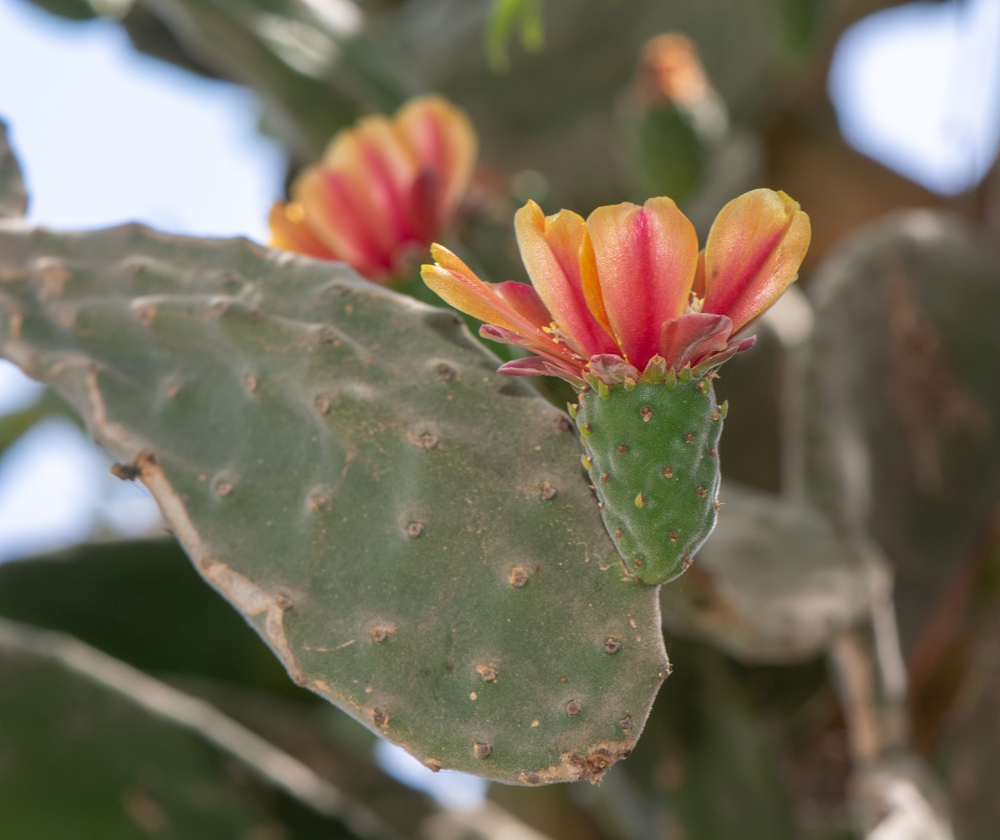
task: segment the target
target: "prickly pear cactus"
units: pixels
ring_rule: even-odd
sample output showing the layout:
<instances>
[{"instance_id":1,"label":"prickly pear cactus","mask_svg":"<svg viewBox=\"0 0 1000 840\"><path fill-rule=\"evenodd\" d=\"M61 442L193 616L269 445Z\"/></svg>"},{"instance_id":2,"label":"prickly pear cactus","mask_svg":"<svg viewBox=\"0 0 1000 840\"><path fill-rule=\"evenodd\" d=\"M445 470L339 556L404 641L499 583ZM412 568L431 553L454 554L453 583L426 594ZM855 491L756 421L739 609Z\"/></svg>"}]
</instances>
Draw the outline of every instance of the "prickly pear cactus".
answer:
<instances>
[{"instance_id":1,"label":"prickly pear cactus","mask_svg":"<svg viewBox=\"0 0 1000 840\"><path fill-rule=\"evenodd\" d=\"M681 575L714 527L717 516L717 498L720 479L718 449L726 407L717 407L710 377L692 379L688 368L679 381L672 373L666 383L606 386L584 391L574 412L585 447L584 463L600 501L603 519L629 574L648 584L661 584Z\"/></svg>"},{"instance_id":2,"label":"prickly pear cactus","mask_svg":"<svg viewBox=\"0 0 1000 840\"><path fill-rule=\"evenodd\" d=\"M299 683L333 702L377 733L404 747L433 769L455 769L510 783L531 784L594 778L631 751L669 666L662 643L656 588L637 585L623 570L579 466L579 449L570 420L522 383L496 372L497 361L469 334L457 316L361 281L345 268L263 249L241 240L211 241L165 236L134 225L88 234L54 234L0 221L0 353L59 390L84 414L93 437L121 461L116 474L145 483L202 576L240 610Z\"/></svg>"}]
</instances>

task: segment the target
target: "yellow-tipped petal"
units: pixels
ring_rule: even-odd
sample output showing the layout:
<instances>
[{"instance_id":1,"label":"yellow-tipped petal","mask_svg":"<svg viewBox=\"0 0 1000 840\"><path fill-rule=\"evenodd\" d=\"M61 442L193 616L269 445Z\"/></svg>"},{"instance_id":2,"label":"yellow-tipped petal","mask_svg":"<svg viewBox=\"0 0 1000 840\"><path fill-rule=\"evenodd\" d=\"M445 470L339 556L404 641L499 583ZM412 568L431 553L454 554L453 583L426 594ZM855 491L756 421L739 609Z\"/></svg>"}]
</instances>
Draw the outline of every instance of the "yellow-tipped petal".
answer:
<instances>
[{"instance_id":1,"label":"yellow-tipped petal","mask_svg":"<svg viewBox=\"0 0 1000 840\"><path fill-rule=\"evenodd\" d=\"M465 112L440 96L428 95L411 100L397 113L395 120L399 133L405 140L421 167L433 169L439 179L440 211L443 219L450 215L468 189L477 157L477 138L473 125Z\"/></svg>"},{"instance_id":2,"label":"yellow-tipped petal","mask_svg":"<svg viewBox=\"0 0 1000 840\"><path fill-rule=\"evenodd\" d=\"M357 196L358 211L366 217L370 237L384 253L392 253L404 242L419 239L412 205L412 186L419 173L419 162L414 152L400 135L396 122L381 115L374 115L362 119L355 128L339 132L330 144L324 158L324 167L346 181ZM436 217L429 227L436 232L438 221Z\"/></svg>"},{"instance_id":3,"label":"yellow-tipped petal","mask_svg":"<svg viewBox=\"0 0 1000 840\"><path fill-rule=\"evenodd\" d=\"M589 232L585 226L583 238L580 245L579 259L581 282L585 300L590 311L609 336L614 336L614 332L611 326L603 299L593 245Z\"/></svg>"},{"instance_id":4,"label":"yellow-tipped petal","mask_svg":"<svg viewBox=\"0 0 1000 840\"><path fill-rule=\"evenodd\" d=\"M337 259L337 256L312 233L305 221L305 210L300 205L293 203L276 202L269 215L269 224L271 231L270 247L294 251L323 259Z\"/></svg>"},{"instance_id":5,"label":"yellow-tipped petal","mask_svg":"<svg viewBox=\"0 0 1000 840\"><path fill-rule=\"evenodd\" d=\"M515 214L515 228L522 259L534 286L564 336L574 344L585 357L605 353L617 353L618 349L611 336L593 315L586 296L581 270L581 250L586 232L585 222L578 214L565 210L548 218L534 201L530 201Z\"/></svg>"},{"instance_id":6,"label":"yellow-tipped petal","mask_svg":"<svg viewBox=\"0 0 1000 840\"><path fill-rule=\"evenodd\" d=\"M293 197L303 209L311 231L331 250L361 273L370 277L381 266L390 264L378 243L372 238L369 213L350 181L340 173L312 166L300 176L293 189Z\"/></svg>"},{"instance_id":7,"label":"yellow-tipped petal","mask_svg":"<svg viewBox=\"0 0 1000 840\"><path fill-rule=\"evenodd\" d=\"M726 315L734 321L734 333L738 332L763 314L795 278L810 244L811 230L809 218L791 198L782 192L759 188L730 201L718 215L709 234L705 251L705 298L702 312Z\"/></svg>"},{"instance_id":8,"label":"yellow-tipped petal","mask_svg":"<svg viewBox=\"0 0 1000 840\"><path fill-rule=\"evenodd\" d=\"M663 321L680 316L686 307L694 276L698 252L697 236L693 226L670 198L661 197L648 200L643 207L628 203L598 208L588 218L587 227L593 246L604 307L615 337L629 362L641 370L658 351Z\"/></svg>"},{"instance_id":9,"label":"yellow-tipped petal","mask_svg":"<svg viewBox=\"0 0 1000 840\"><path fill-rule=\"evenodd\" d=\"M465 263L449 250L435 243L432 247L432 254L438 265L422 265L421 276L427 286L453 307L482 321L529 337L537 334L537 329L499 296L490 285L479 279Z\"/></svg>"}]
</instances>

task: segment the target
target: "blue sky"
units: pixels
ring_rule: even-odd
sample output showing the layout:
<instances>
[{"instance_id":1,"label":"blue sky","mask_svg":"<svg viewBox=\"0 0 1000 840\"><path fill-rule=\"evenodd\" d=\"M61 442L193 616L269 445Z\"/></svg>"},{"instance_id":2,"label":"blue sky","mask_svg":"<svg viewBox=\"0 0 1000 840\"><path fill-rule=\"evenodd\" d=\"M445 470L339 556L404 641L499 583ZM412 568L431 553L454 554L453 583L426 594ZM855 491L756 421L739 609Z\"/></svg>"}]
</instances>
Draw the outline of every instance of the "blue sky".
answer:
<instances>
[{"instance_id":1,"label":"blue sky","mask_svg":"<svg viewBox=\"0 0 1000 840\"><path fill-rule=\"evenodd\" d=\"M257 133L258 105L252 94L237 85L203 78L135 52L120 26L110 21L70 22L51 16L22 0L0 0L0 115L8 123L30 194L29 220L57 228L95 228L127 221L141 221L171 232L222 236L240 234L266 240L266 215L271 204L281 193L286 159L279 145Z\"/></svg>"},{"instance_id":2,"label":"blue sky","mask_svg":"<svg viewBox=\"0 0 1000 840\"><path fill-rule=\"evenodd\" d=\"M1000 3L995 0L966 0L962 2L917 2L881 11L855 24L840 40L832 62L828 88L846 140L863 152L934 191L950 196L974 186L991 166L1000 144Z\"/></svg>"}]
</instances>

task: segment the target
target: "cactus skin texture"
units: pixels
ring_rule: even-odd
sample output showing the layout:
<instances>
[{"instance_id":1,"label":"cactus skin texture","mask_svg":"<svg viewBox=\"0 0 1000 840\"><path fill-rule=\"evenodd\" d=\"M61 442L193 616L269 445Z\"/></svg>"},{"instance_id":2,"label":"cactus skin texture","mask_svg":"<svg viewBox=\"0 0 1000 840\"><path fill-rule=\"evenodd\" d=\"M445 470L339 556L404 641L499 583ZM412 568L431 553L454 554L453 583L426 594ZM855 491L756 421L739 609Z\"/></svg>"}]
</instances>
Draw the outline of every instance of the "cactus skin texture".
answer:
<instances>
[{"instance_id":1,"label":"cactus skin texture","mask_svg":"<svg viewBox=\"0 0 1000 840\"><path fill-rule=\"evenodd\" d=\"M31 375L55 387L79 409L95 439L119 460L118 476L138 478L150 489L199 572L243 614L296 680L435 769L454 769L517 785L597 778L633 747L669 665L662 640L656 589L622 581L622 569L579 465L579 449L570 420L521 382L496 373L497 360L470 335L457 316L362 281L346 268L264 249L242 240L198 240L161 235L136 225L86 234L59 234L0 224L0 352Z\"/></svg>"},{"instance_id":2,"label":"cactus skin texture","mask_svg":"<svg viewBox=\"0 0 1000 840\"><path fill-rule=\"evenodd\" d=\"M690 379L686 382L671 379L667 384L638 384L629 390L622 385L582 392L576 413L585 451L584 461L599 499L604 522L630 575L647 584L661 584L676 578L690 565L692 558L715 526L720 478L718 449L724 411L717 406L710 378Z\"/></svg>"}]
</instances>

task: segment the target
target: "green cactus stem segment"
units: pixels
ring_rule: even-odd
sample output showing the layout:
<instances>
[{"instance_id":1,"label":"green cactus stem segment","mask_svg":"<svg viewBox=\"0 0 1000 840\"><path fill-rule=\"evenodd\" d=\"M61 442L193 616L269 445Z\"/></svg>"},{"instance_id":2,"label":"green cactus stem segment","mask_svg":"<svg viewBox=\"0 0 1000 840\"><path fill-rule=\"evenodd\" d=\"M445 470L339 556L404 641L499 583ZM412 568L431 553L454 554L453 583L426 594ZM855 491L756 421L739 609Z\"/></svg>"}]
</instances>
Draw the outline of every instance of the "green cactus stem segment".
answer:
<instances>
[{"instance_id":1,"label":"green cactus stem segment","mask_svg":"<svg viewBox=\"0 0 1000 840\"><path fill-rule=\"evenodd\" d=\"M577 426L589 432L581 437L586 452L583 459L599 500L604 523L630 575L647 584L662 584L679 576L690 564L695 553L712 531L717 519L717 499L720 480L718 450L724 412L716 403L711 379L680 376L663 384L639 383L630 389L618 385L607 389L607 396L592 389L581 394L577 410Z\"/></svg>"}]
</instances>

